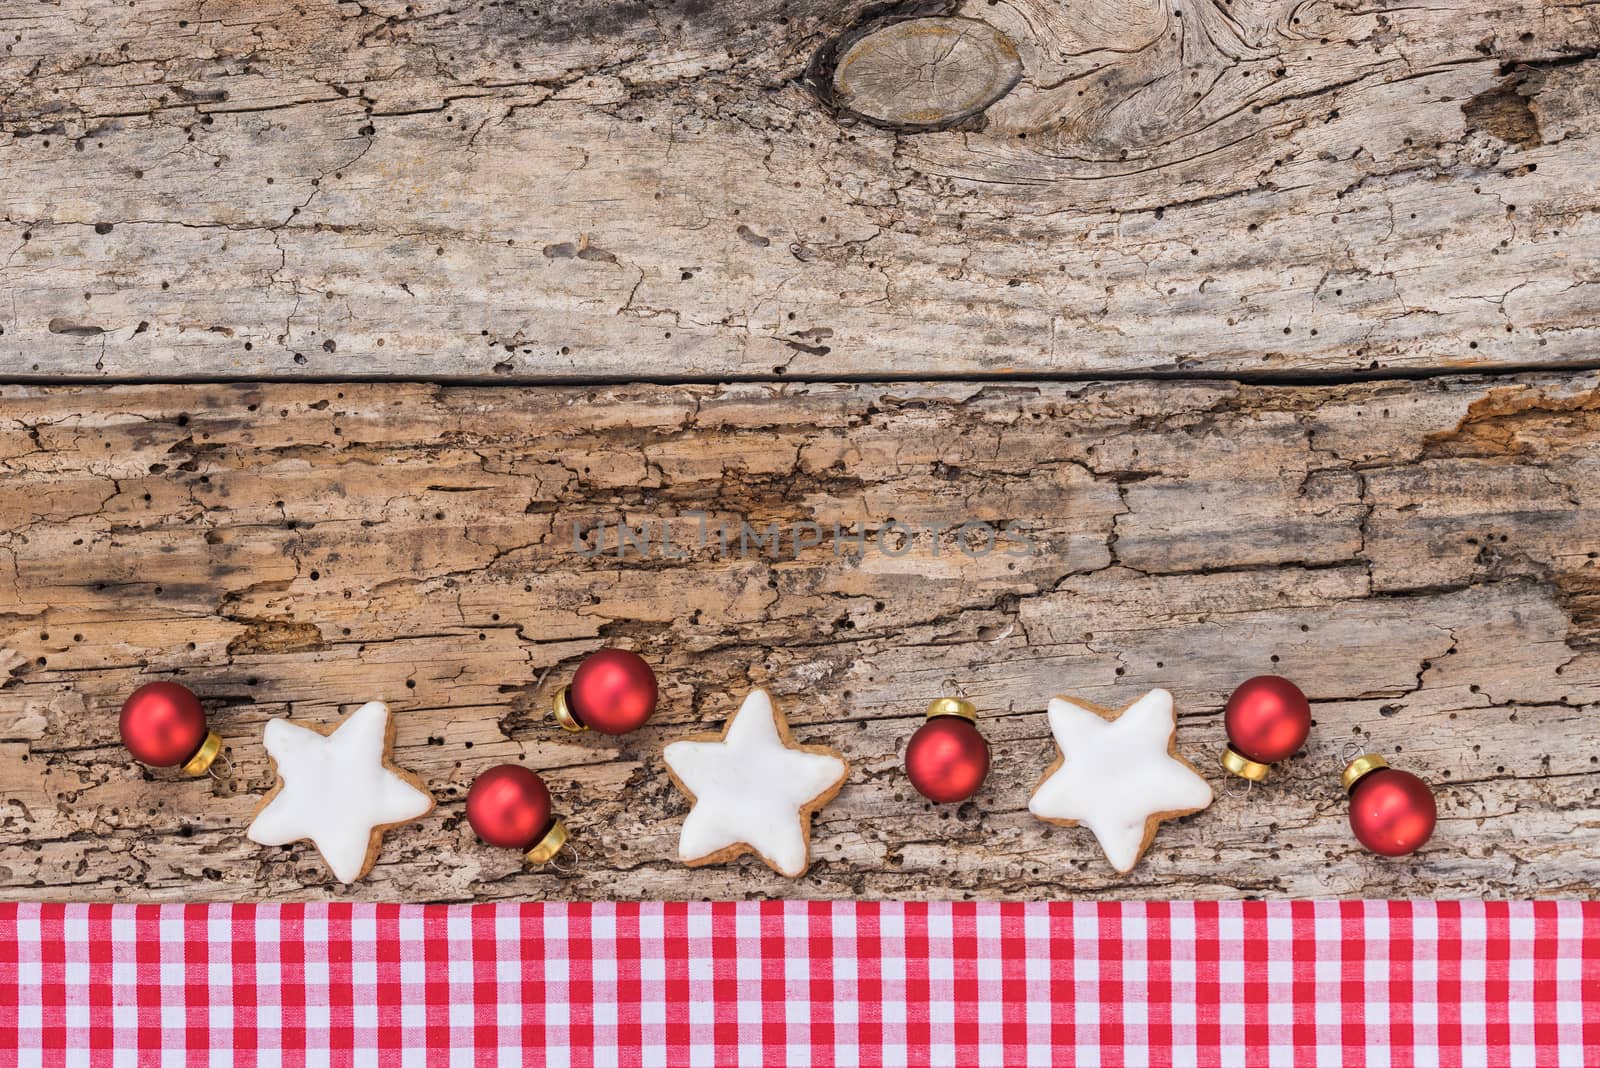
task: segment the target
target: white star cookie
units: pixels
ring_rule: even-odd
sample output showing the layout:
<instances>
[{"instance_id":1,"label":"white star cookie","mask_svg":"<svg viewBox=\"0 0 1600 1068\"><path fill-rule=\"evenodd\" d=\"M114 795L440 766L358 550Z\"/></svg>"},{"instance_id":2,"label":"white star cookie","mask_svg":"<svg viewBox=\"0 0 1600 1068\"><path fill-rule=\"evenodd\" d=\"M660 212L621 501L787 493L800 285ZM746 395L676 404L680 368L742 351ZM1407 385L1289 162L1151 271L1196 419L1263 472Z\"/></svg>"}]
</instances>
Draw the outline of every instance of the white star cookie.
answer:
<instances>
[{"instance_id":1,"label":"white star cookie","mask_svg":"<svg viewBox=\"0 0 1600 1068\"><path fill-rule=\"evenodd\" d=\"M246 834L261 845L280 845L309 838L340 882L351 883L365 875L376 859L384 830L429 812L435 802L419 780L385 761L393 736L388 707L378 700L361 706L328 735L278 718L265 725L264 744L278 774L278 783L264 800Z\"/></svg>"},{"instance_id":2,"label":"white star cookie","mask_svg":"<svg viewBox=\"0 0 1600 1068\"><path fill-rule=\"evenodd\" d=\"M836 751L820 746L793 745L786 720L764 690L754 689L721 732L673 742L662 751L671 779L694 803L680 834L679 859L691 866L723 862L752 851L781 875L801 877L808 866L809 819L836 795L848 774L848 764Z\"/></svg>"},{"instance_id":3,"label":"white star cookie","mask_svg":"<svg viewBox=\"0 0 1600 1068\"><path fill-rule=\"evenodd\" d=\"M1029 811L1040 819L1069 826L1081 824L1091 829L1112 866L1123 875L1132 870L1149 844L1161 821L1195 813L1209 806L1214 798L1210 786L1188 762L1177 756L1174 741L1176 724L1171 693L1155 688L1119 713L1059 697L1049 701L1048 720L1061 756L1046 771L1030 800Z\"/></svg>"}]
</instances>

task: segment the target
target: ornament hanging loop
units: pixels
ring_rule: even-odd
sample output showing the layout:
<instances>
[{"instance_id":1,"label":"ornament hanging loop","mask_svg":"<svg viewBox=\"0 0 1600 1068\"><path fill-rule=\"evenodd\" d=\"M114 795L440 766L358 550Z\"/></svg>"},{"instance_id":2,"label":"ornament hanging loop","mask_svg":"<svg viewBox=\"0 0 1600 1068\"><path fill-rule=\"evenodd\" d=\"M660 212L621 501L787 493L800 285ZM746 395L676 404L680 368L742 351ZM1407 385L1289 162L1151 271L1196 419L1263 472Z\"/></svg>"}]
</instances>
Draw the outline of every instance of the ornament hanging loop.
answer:
<instances>
[{"instance_id":1,"label":"ornament hanging loop","mask_svg":"<svg viewBox=\"0 0 1600 1068\"><path fill-rule=\"evenodd\" d=\"M207 768L205 773L219 783L226 783L232 779L234 772L234 764L225 749L218 753L214 761Z\"/></svg>"},{"instance_id":2,"label":"ornament hanging loop","mask_svg":"<svg viewBox=\"0 0 1600 1068\"><path fill-rule=\"evenodd\" d=\"M580 874L583 869L582 858L572 841L569 839L564 842L559 850L546 862L546 866L562 877L569 877Z\"/></svg>"}]
</instances>

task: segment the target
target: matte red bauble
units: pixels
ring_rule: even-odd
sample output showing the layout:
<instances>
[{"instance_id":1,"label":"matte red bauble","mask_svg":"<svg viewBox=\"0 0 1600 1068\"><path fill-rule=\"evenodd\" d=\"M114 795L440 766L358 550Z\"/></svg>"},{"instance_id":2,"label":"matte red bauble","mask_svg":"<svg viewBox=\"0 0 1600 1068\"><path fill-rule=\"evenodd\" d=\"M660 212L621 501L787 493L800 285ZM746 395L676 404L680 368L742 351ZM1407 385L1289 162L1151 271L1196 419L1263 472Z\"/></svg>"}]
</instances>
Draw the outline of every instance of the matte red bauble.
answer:
<instances>
[{"instance_id":1,"label":"matte red bauble","mask_svg":"<svg viewBox=\"0 0 1600 1068\"><path fill-rule=\"evenodd\" d=\"M591 654L579 666L570 685L557 694L554 715L564 728L574 731L589 729L612 735L624 734L643 725L652 715L657 703L658 687L654 672L639 655L625 650L605 649Z\"/></svg>"},{"instance_id":2,"label":"matte red bauble","mask_svg":"<svg viewBox=\"0 0 1600 1068\"><path fill-rule=\"evenodd\" d=\"M990 765L990 751L987 743L974 723L976 712L970 703L953 698L940 698L930 705L926 721L913 735L907 745L905 763L908 776L917 790L932 801L946 803L966 800L975 794L985 781Z\"/></svg>"},{"instance_id":3,"label":"matte red bauble","mask_svg":"<svg viewBox=\"0 0 1600 1068\"><path fill-rule=\"evenodd\" d=\"M1291 757L1305 742L1311 726L1311 710L1305 695L1295 684L1282 677L1265 675L1252 678L1240 685L1230 697L1224 711L1224 726L1230 742L1222 757L1222 765L1232 773L1253 781L1265 779L1270 765Z\"/></svg>"},{"instance_id":4,"label":"matte red bauble","mask_svg":"<svg viewBox=\"0 0 1600 1068\"><path fill-rule=\"evenodd\" d=\"M1343 780L1349 794L1349 820L1356 837L1368 849L1381 855L1395 857L1407 855L1417 850L1430 838L1437 822L1437 804L1430 787L1415 774L1388 767L1382 757L1368 753L1356 759L1345 769Z\"/></svg>"},{"instance_id":5,"label":"matte red bauble","mask_svg":"<svg viewBox=\"0 0 1600 1068\"><path fill-rule=\"evenodd\" d=\"M478 776L467 795L466 810L468 821L479 838L493 846L523 850L531 862L543 863L555 855L566 841L567 833L563 821L553 815L551 795L540 777L528 768L518 765L506 764L491 768Z\"/></svg>"},{"instance_id":6,"label":"matte red bauble","mask_svg":"<svg viewBox=\"0 0 1600 1068\"><path fill-rule=\"evenodd\" d=\"M154 767L182 766L185 773L195 776L205 773L222 749L222 738L208 730L204 711L198 698L186 687L173 682L153 682L140 687L130 694L121 708L119 726L123 743L137 760Z\"/></svg>"}]
</instances>

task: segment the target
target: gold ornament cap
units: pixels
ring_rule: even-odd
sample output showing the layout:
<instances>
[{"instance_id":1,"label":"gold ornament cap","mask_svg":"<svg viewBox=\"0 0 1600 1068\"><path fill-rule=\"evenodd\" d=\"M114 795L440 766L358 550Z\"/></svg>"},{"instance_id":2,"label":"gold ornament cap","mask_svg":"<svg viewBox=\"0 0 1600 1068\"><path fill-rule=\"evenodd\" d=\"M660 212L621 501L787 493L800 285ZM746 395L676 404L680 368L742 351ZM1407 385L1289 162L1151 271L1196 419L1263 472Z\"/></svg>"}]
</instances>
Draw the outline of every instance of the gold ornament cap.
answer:
<instances>
[{"instance_id":1,"label":"gold ornament cap","mask_svg":"<svg viewBox=\"0 0 1600 1068\"><path fill-rule=\"evenodd\" d=\"M930 719L940 716L955 716L975 723L977 716L977 710L973 704L963 699L951 697L940 697L929 704L925 718Z\"/></svg>"},{"instance_id":2,"label":"gold ornament cap","mask_svg":"<svg viewBox=\"0 0 1600 1068\"><path fill-rule=\"evenodd\" d=\"M1248 759L1230 747L1225 747L1220 762L1228 772L1252 782L1262 782L1269 774L1271 766Z\"/></svg>"},{"instance_id":3,"label":"gold ornament cap","mask_svg":"<svg viewBox=\"0 0 1600 1068\"><path fill-rule=\"evenodd\" d=\"M575 717L571 710L568 700L571 687L567 686L559 690L554 700L554 717L563 729L575 733L583 732L589 728Z\"/></svg>"},{"instance_id":4,"label":"gold ornament cap","mask_svg":"<svg viewBox=\"0 0 1600 1068\"><path fill-rule=\"evenodd\" d=\"M1341 781L1347 792L1351 790L1358 781L1371 772L1389 766L1382 756L1375 754L1363 754L1350 762L1342 774Z\"/></svg>"},{"instance_id":5,"label":"gold ornament cap","mask_svg":"<svg viewBox=\"0 0 1600 1068\"><path fill-rule=\"evenodd\" d=\"M180 768L184 773L192 777L204 775L211 767L223 749L223 739L214 731L209 733L196 753Z\"/></svg>"},{"instance_id":6,"label":"gold ornament cap","mask_svg":"<svg viewBox=\"0 0 1600 1068\"><path fill-rule=\"evenodd\" d=\"M563 819L556 817L551 827L539 841L525 853L525 862L536 864L544 864L556 856L568 841L568 832Z\"/></svg>"}]
</instances>

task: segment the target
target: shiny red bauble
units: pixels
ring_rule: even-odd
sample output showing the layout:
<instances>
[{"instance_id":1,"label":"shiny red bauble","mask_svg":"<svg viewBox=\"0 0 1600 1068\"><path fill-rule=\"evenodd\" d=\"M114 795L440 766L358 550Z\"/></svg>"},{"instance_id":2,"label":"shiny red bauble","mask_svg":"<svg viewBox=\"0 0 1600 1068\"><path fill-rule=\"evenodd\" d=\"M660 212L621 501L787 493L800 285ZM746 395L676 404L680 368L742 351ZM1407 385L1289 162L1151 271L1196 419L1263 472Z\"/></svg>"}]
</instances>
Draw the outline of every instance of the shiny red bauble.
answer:
<instances>
[{"instance_id":1,"label":"shiny red bauble","mask_svg":"<svg viewBox=\"0 0 1600 1068\"><path fill-rule=\"evenodd\" d=\"M553 815L551 795L542 780L535 772L518 765L507 764L494 767L480 774L472 785L466 800L466 812L469 823L480 839L493 846L525 850L530 849L547 835L556 821Z\"/></svg>"},{"instance_id":2,"label":"shiny red bauble","mask_svg":"<svg viewBox=\"0 0 1600 1068\"><path fill-rule=\"evenodd\" d=\"M605 649L593 653L582 662L557 706L557 718L571 730L591 729L601 733L616 735L627 733L643 725L654 712L658 697L658 686L655 673L637 653L616 649Z\"/></svg>"},{"instance_id":3,"label":"shiny red bauble","mask_svg":"<svg viewBox=\"0 0 1600 1068\"><path fill-rule=\"evenodd\" d=\"M155 767L170 767L185 764L197 755L209 736L204 710L195 694L182 685L170 682L155 682L139 687L125 701L121 709L119 725L123 743L137 760Z\"/></svg>"},{"instance_id":4,"label":"shiny red bauble","mask_svg":"<svg viewBox=\"0 0 1600 1068\"><path fill-rule=\"evenodd\" d=\"M1304 744L1311 727L1311 710L1305 695L1295 684L1282 677L1266 675L1252 678L1240 685L1229 698L1224 711L1224 724L1231 749L1251 761L1261 764L1273 764L1292 756Z\"/></svg>"},{"instance_id":5,"label":"shiny red bauble","mask_svg":"<svg viewBox=\"0 0 1600 1068\"><path fill-rule=\"evenodd\" d=\"M1437 805L1430 787L1422 779L1408 772L1386 767L1379 767L1360 776L1349 790L1349 820L1356 837L1366 848L1381 855L1395 857L1407 855L1420 848L1431 836L1437 822Z\"/></svg>"},{"instance_id":6,"label":"shiny red bauble","mask_svg":"<svg viewBox=\"0 0 1600 1068\"><path fill-rule=\"evenodd\" d=\"M941 714L930 712L929 718L913 735L907 745L905 763L907 774L914 787L932 801L946 803L966 800L975 794L985 781L990 765L990 751L986 741L974 723L961 713Z\"/></svg>"}]
</instances>

